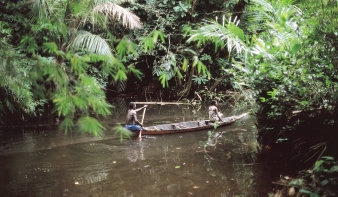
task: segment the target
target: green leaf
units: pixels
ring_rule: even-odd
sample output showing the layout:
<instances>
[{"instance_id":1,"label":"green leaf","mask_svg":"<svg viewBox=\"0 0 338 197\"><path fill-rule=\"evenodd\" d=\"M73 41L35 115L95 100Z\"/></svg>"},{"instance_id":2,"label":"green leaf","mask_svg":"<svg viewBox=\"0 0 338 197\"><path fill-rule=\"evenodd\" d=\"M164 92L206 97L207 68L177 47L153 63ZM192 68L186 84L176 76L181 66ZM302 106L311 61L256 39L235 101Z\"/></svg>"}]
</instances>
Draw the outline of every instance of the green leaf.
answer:
<instances>
[{"instance_id":1,"label":"green leaf","mask_svg":"<svg viewBox=\"0 0 338 197\"><path fill-rule=\"evenodd\" d=\"M78 120L77 124L79 131L84 132L86 132L94 134L96 136L100 135L105 129L97 119L87 116L83 117L82 117Z\"/></svg>"},{"instance_id":2,"label":"green leaf","mask_svg":"<svg viewBox=\"0 0 338 197\"><path fill-rule=\"evenodd\" d=\"M105 39L98 35L95 35L90 32L84 31L79 31L77 36L75 38L71 43L69 47L74 50L87 50L88 52L100 54L104 55L108 55L108 56L112 55L111 49L109 45L106 41Z\"/></svg>"},{"instance_id":3,"label":"green leaf","mask_svg":"<svg viewBox=\"0 0 338 197\"><path fill-rule=\"evenodd\" d=\"M58 53L58 49L56 43L52 42L45 42L44 44L43 42L43 47L42 47L44 52L46 52L52 54L56 54Z\"/></svg>"},{"instance_id":4,"label":"green leaf","mask_svg":"<svg viewBox=\"0 0 338 197\"><path fill-rule=\"evenodd\" d=\"M312 192L305 189L302 189L302 187L299 191L300 193L311 194L312 194Z\"/></svg>"},{"instance_id":5,"label":"green leaf","mask_svg":"<svg viewBox=\"0 0 338 197\"><path fill-rule=\"evenodd\" d=\"M130 40L122 39L119 43L116 48L118 54L122 59L126 57L128 55L132 53L133 54L134 54L137 58L138 54L135 49L137 47L135 43L131 42Z\"/></svg>"},{"instance_id":6,"label":"green leaf","mask_svg":"<svg viewBox=\"0 0 338 197\"><path fill-rule=\"evenodd\" d=\"M323 186L327 185L329 182L330 181L326 179L324 180L319 183Z\"/></svg>"},{"instance_id":7,"label":"green leaf","mask_svg":"<svg viewBox=\"0 0 338 197\"><path fill-rule=\"evenodd\" d=\"M128 66L128 70L133 74L135 75L133 76L136 76L140 81L142 79L143 73L137 69L136 70L135 66L132 64Z\"/></svg>"},{"instance_id":8,"label":"green leaf","mask_svg":"<svg viewBox=\"0 0 338 197\"><path fill-rule=\"evenodd\" d=\"M314 171L320 171L321 169L321 167L324 162L323 160L320 160L316 162L314 167L313 170Z\"/></svg>"},{"instance_id":9,"label":"green leaf","mask_svg":"<svg viewBox=\"0 0 338 197\"><path fill-rule=\"evenodd\" d=\"M298 43L294 44L291 50L291 54L295 54L300 50L302 45Z\"/></svg>"},{"instance_id":10,"label":"green leaf","mask_svg":"<svg viewBox=\"0 0 338 197\"><path fill-rule=\"evenodd\" d=\"M236 36L241 40L244 41L244 32L241 28L237 27L234 23L229 23L231 24L227 26L228 30Z\"/></svg>"},{"instance_id":11,"label":"green leaf","mask_svg":"<svg viewBox=\"0 0 338 197\"><path fill-rule=\"evenodd\" d=\"M115 76L114 79L116 81L123 80L127 80L127 76L125 72L122 70L118 70L118 71Z\"/></svg>"},{"instance_id":12,"label":"green leaf","mask_svg":"<svg viewBox=\"0 0 338 197\"><path fill-rule=\"evenodd\" d=\"M182 66L182 69L185 73L187 70L188 66L188 62L186 58L184 58Z\"/></svg>"},{"instance_id":13,"label":"green leaf","mask_svg":"<svg viewBox=\"0 0 338 197\"><path fill-rule=\"evenodd\" d=\"M38 46L36 42L34 37L26 35L21 39L19 47L20 45L20 47L25 49L30 53L36 54L35 53L35 51L37 51L39 47Z\"/></svg>"},{"instance_id":14,"label":"green leaf","mask_svg":"<svg viewBox=\"0 0 338 197\"><path fill-rule=\"evenodd\" d=\"M185 37L191 33L192 29L192 27L190 25L184 24L182 30L184 38Z\"/></svg>"},{"instance_id":15,"label":"green leaf","mask_svg":"<svg viewBox=\"0 0 338 197\"><path fill-rule=\"evenodd\" d=\"M60 127L67 135L68 131L73 129L74 125L72 118L68 117L67 117L61 122Z\"/></svg>"},{"instance_id":16,"label":"green leaf","mask_svg":"<svg viewBox=\"0 0 338 197\"><path fill-rule=\"evenodd\" d=\"M330 156L323 156L320 158L322 158L329 161L333 161L336 159L334 157Z\"/></svg>"},{"instance_id":17,"label":"green leaf","mask_svg":"<svg viewBox=\"0 0 338 197\"><path fill-rule=\"evenodd\" d=\"M165 43L164 35L163 32L159 31L160 30L156 30L154 31L153 31L149 34L152 35L153 35L153 39L154 43L156 43L158 39L159 36L160 38L163 44L164 43Z\"/></svg>"},{"instance_id":18,"label":"green leaf","mask_svg":"<svg viewBox=\"0 0 338 197\"><path fill-rule=\"evenodd\" d=\"M170 86L168 84L168 77L166 73L162 73L159 78L159 79L161 83L163 88Z\"/></svg>"},{"instance_id":19,"label":"green leaf","mask_svg":"<svg viewBox=\"0 0 338 197\"><path fill-rule=\"evenodd\" d=\"M178 77L181 79L183 78L183 76L181 72L179 71L181 70L177 70L176 72Z\"/></svg>"},{"instance_id":20,"label":"green leaf","mask_svg":"<svg viewBox=\"0 0 338 197\"><path fill-rule=\"evenodd\" d=\"M195 67L199 61L197 56L194 56L193 58L193 62L192 66Z\"/></svg>"},{"instance_id":21,"label":"green leaf","mask_svg":"<svg viewBox=\"0 0 338 197\"><path fill-rule=\"evenodd\" d=\"M149 50L153 50L155 47L155 41L154 43L153 38L147 37L145 38L143 38L140 43L141 43L141 47L142 47L145 53L149 51Z\"/></svg>"},{"instance_id":22,"label":"green leaf","mask_svg":"<svg viewBox=\"0 0 338 197\"><path fill-rule=\"evenodd\" d=\"M338 172L338 165L335 165L330 168L330 173L337 172Z\"/></svg>"},{"instance_id":23,"label":"green leaf","mask_svg":"<svg viewBox=\"0 0 338 197\"><path fill-rule=\"evenodd\" d=\"M121 143L122 142L124 138L130 138L133 134L133 133L124 127L119 124L112 129L115 130L115 135L119 135L120 139Z\"/></svg>"}]
</instances>

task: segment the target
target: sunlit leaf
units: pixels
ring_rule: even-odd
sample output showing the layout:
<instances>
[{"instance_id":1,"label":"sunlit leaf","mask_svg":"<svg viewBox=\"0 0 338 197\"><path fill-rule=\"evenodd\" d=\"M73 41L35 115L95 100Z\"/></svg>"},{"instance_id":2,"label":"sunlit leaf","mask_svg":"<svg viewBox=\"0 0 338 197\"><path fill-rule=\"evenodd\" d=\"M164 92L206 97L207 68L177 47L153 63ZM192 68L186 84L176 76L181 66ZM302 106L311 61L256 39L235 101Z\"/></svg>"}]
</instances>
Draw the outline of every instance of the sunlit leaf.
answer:
<instances>
[{"instance_id":1,"label":"sunlit leaf","mask_svg":"<svg viewBox=\"0 0 338 197\"><path fill-rule=\"evenodd\" d=\"M58 50L56 43L52 42L47 42L43 43L43 51L51 54L57 54Z\"/></svg>"},{"instance_id":2,"label":"sunlit leaf","mask_svg":"<svg viewBox=\"0 0 338 197\"><path fill-rule=\"evenodd\" d=\"M162 85L162 87L168 87L168 83L167 74L166 73L162 73L160 77L159 78L160 81Z\"/></svg>"},{"instance_id":3,"label":"sunlit leaf","mask_svg":"<svg viewBox=\"0 0 338 197\"><path fill-rule=\"evenodd\" d=\"M138 56L138 54L135 49L136 48L136 44L131 42L130 40L122 39L119 43L116 48L118 54L121 58L125 58L125 56L132 53L133 54L136 56Z\"/></svg>"},{"instance_id":4,"label":"sunlit leaf","mask_svg":"<svg viewBox=\"0 0 338 197\"><path fill-rule=\"evenodd\" d=\"M186 72L188 67L188 62L186 58L184 58L182 66L182 70Z\"/></svg>"},{"instance_id":5,"label":"sunlit leaf","mask_svg":"<svg viewBox=\"0 0 338 197\"><path fill-rule=\"evenodd\" d=\"M112 22L116 20L122 22L122 25L128 28L133 29L138 29L142 27L142 23L140 22L140 18L134 14L129 10L118 5L114 3L108 2L102 2L94 7L92 10L91 15L91 20L88 22L93 22L94 25L97 20L97 17L96 19L97 14L103 14L106 18L111 20ZM86 24L87 21L82 22Z\"/></svg>"},{"instance_id":6,"label":"sunlit leaf","mask_svg":"<svg viewBox=\"0 0 338 197\"><path fill-rule=\"evenodd\" d=\"M300 49L301 48L301 44L297 43L295 44L294 44L291 50L292 55L293 54L296 54Z\"/></svg>"},{"instance_id":7,"label":"sunlit leaf","mask_svg":"<svg viewBox=\"0 0 338 197\"><path fill-rule=\"evenodd\" d=\"M112 54L111 49L109 45L105 39L98 35L95 35L87 31L79 31L77 35L74 40L73 40L69 46L70 49L77 50L86 50L92 53L94 53L106 55L111 56Z\"/></svg>"},{"instance_id":8,"label":"sunlit leaf","mask_svg":"<svg viewBox=\"0 0 338 197\"><path fill-rule=\"evenodd\" d=\"M132 132L127 129L124 127L123 127L119 124L112 129L115 130L115 135L118 135L120 137L120 141L122 142L124 138L130 138L132 136Z\"/></svg>"},{"instance_id":9,"label":"sunlit leaf","mask_svg":"<svg viewBox=\"0 0 338 197\"><path fill-rule=\"evenodd\" d=\"M127 76L125 72L122 70L118 70L118 71L115 75L114 79L115 81L122 80L127 80Z\"/></svg>"},{"instance_id":10,"label":"sunlit leaf","mask_svg":"<svg viewBox=\"0 0 338 197\"><path fill-rule=\"evenodd\" d=\"M153 31L149 34L152 35L153 35L153 39L154 43L156 43L158 39L159 36L161 40L164 44L165 43L164 36L163 32L156 30L154 31Z\"/></svg>"}]
</instances>

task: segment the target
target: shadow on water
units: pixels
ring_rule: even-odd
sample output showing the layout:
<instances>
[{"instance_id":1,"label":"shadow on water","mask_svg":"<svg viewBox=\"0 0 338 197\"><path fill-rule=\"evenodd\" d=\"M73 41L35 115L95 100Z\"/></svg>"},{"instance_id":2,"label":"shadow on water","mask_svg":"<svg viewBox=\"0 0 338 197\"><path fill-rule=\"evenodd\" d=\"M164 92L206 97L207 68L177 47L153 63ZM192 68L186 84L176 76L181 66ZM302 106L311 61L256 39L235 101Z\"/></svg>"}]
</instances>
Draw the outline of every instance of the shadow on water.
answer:
<instances>
[{"instance_id":1,"label":"shadow on water","mask_svg":"<svg viewBox=\"0 0 338 197\"><path fill-rule=\"evenodd\" d=\"M264 163L257 163L257 138L252 117L248 116L231 125L213 130L158 136L146 136L140 141L133 139L126 139L121 142L113 133L112 128L118 124L124 124L128 101L121 99L115 101L115 107L113 115L101 121L108 128L103 137L84 136L76 134L66 135L56 130L39 130L1 131L0 166L0 196L266 196L271 188L269 177L273 176L273 170L268 168ZM207 105L193 107L189 105L149 105L144 121L146 126L174 122L206 119ZM224 106L219 106L220 110L227 116L238 115Z\"/></svg>"}]
</instances>

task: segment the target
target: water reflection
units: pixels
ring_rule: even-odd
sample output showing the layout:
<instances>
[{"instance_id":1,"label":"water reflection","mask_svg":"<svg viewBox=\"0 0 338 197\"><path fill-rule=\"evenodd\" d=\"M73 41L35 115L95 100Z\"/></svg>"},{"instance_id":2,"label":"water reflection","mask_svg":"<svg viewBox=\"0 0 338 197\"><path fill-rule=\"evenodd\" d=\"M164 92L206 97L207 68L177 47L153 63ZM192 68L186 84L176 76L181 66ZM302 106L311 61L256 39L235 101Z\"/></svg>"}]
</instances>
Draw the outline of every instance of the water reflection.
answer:
<instances>
[{"instance_id":1,"label":"water reflection","mask_svg":"<svg viewBox=\"0 0 338 197\"><path fill-rule=\"evenodd\" d=\"M129 146L126 151L126 156L129 161L134 163L135 162L138 160L145 160L144 153L145 142L144 141L140 141L140 142Z\"/></svg>"},{"instance_id":2,"label":"water reflection","mask_svg":"<svg viewBox=\"0 0 338 197\"><path fill-rule=\"evenodd\" d=\"M66 136L58 131L27 131L2 136L0 155L0 184L1 196L237 196L262 196L264 186L257 187L256 175L265 172L264 166L255 164L257 152L255 147L256 137L252 118L246 117L232 125L214 130L151 137L146 135L141 142L131 138L120 142L118 138L113 137L113 132L108 129L104 138L96 138L89 136ZM173 122L204 119L207 114L207 106L194 107L186 105L179 106L173 105L151 105L147 110L146 117L144 121L146 125L162 124L166 122ZM116 114L102 121L107 128L111 128L118 124L123 124L128 101L122 99L115 105ZM225 110L220 107L224 114L234 115L233 112Z\"/></svg>"}]
</instances>

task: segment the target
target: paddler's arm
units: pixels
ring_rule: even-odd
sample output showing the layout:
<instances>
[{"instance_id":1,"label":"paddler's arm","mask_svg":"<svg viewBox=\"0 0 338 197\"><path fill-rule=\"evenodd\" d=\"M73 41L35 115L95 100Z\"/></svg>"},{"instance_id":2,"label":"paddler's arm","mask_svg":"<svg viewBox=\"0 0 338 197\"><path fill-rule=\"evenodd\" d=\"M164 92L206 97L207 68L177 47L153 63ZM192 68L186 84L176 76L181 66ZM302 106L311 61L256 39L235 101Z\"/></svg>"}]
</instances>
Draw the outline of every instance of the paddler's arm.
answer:
<instances>
[{"instance_id":1,"label":"paddler's arm","mask_svg":"<svg viewBox=\"0 0 338 197\"><path fill-rule=\"evenodd\" d=\"M216 106L215 111L217 116L221 122L224 122L222 119L219 115L218 108Z\"/></svg>"},{"instance_id":2,"label":"paddler's arm","mask_svg":"<svg viewBox=\"0 0 338 197\"><path fill-rule=\"evenodd\" d=\"M133 110L136 111L136 112L141 110L142 109L146 108L147 106L148 108L148 105L144 105L143 107Z\"/></svg>"}]
</instances>

